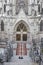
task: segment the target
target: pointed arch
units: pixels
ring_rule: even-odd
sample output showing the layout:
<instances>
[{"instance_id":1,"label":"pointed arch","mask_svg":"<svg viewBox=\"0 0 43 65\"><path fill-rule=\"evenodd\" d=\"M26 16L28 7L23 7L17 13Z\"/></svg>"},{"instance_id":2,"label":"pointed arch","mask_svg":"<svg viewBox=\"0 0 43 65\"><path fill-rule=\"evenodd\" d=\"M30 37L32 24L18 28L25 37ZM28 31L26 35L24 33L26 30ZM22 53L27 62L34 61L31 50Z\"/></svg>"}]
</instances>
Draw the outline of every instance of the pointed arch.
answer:
<instances>
[{"instance_id":1,"label":"pointed arch","mask_svg":"<svg viewBox=\"0 0 43 65\"><path fill-rule=\"evenodd\" d=\"M41 20L40 25L40 31L43 31L43 20Z\"/></svg>"},{"instance_id":2,"label":"pointed arch","mask_svg":"<svg viewBox=\"0 0 43 65\"><path fill-rule=\"evenodd\" d=\"M23 20L20 20L14 25L13 30L13 40L14 38L16 42L23 42L21 41L26 42L29 40L27 39L30 33L30 28L27 23Z\"/></svg>"},{"instance_id":3,"label":"pointed arch","mask_svg":"<svg viewBox=\"0 0 43 65\"><path fill-rule=\"evenodd\" d=\"M4 23L2 19L1 22L1 31L4 31Z\"/></svg>"},{"instance_id":4,"label":"pointed arch","mask_svg":"<svg viewBox=\"0 0 43 65\"><path fill-rule=\"evenodd\" d=\"M26 32L27 30L26 26L22 23L20 23L17 28L17 31L21 31L21 30Z\"/></svg>"},{"instance_id":5,"label":"pointed arch","mask_svg":"<svg viewBox=\"0 0 43 65\"><path fill-rule=\"evenodd\" d=\"M15 30L16 31L18 26L19 29L20 31L19 24L23 24L24 26L25 27L26 27L28 33L30 30L30 26L24 21L26 20L20 20L17 22L16 23L13 28L13 30ZM13 33L14 33L14 32L13 31Z\"/></svg>"}]
</instances>

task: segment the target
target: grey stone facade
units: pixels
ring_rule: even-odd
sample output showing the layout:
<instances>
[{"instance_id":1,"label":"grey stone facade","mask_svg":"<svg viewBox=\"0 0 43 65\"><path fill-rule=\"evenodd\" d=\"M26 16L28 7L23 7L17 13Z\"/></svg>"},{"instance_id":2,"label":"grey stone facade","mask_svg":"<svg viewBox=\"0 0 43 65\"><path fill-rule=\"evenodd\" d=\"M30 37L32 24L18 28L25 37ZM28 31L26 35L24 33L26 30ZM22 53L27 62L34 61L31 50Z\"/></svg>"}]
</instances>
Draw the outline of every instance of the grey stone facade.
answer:
<instances>
[{"instance_id":1,"label":"grey stone facade","mask_svg":"<svg viewBox=\"0 0 43 65\"><path fill-rule=\"evenodd\" d=\"M19 0L18 1L17 0L0 0L0 39L6 40L5 39L10 39L11 41L14 40L16 42L16 33L17 33L16 29L19 23L20 25L21 19L23 24L26 25L27 31L26 33L27 33L27 42L29 42L28 40L31 40L32 41L32 38L39 39L40 38L43 37L43 31L40 31L40 22L41 22L41 20L43 21L43 15L42 14L43 14L43 1L42 0L20 0L20 1ZM3 30L1 30L1 23L3 21L4 24L4 31ZM15 13L18 12L18 14ZM24 7L26 7L24 8ZM25 13L25 12L27 12ZM26 13L28 13L26 14ZM23 33L21 32L21 33ZM18 7L17 6L18 6ZM25 9L26 8L26 9ZM43 24L42 24L43 25ZM3 26L2 27L3 27ZM23 40L22 41L23 41Z\"/></svg>"}]
</instances>

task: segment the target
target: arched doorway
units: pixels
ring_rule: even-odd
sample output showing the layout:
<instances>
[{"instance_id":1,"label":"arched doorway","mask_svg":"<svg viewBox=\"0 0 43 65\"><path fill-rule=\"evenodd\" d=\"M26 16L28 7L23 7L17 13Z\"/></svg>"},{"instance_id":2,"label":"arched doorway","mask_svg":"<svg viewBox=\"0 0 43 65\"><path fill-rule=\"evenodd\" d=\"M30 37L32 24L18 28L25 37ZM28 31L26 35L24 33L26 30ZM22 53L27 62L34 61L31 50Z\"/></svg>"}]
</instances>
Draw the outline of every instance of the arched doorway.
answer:
<instances>
[{"instance_id":1,"label":"arched doorway","mask_svg":"<svg viewBox=\"0 0 43 65\"><path fill-rule=\"evenodd\" d=\"M28 25L25 21L21 20L19 22L15 24L13 35L13 39L16 41L13 41L17 44L16 49L16 55L27 55L28 53L26 52L30 49L28 49L29 43L28 45L29 42L27 41L30 41L30 29Z\"/></svg>"},{"instance_id":2,"label":"arched doorway","mask_svg":"<svg viewBox=\"0 0 43 65\"><path fill-rule=\"evenodd\" d=\"M16 33L16 41L27 41L27 30L26 26L22 23L21 23L17 26Z\"/></svg>"}]
</instances>

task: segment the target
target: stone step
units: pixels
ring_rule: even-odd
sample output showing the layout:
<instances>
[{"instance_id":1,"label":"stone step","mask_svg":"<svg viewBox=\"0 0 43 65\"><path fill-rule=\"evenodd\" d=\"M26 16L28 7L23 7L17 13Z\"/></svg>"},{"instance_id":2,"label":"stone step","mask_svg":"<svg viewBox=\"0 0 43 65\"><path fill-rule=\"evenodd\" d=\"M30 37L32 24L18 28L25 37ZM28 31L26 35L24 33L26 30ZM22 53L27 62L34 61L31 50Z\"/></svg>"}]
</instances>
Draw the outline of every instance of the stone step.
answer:
<instances>
[{"instance_id":1,"label":"stone step","mask_svg":"<svg viewBox=\"0 0 43 65\"><path fill-rule=\"evenodd\" d=\"M17 61L15 62L7 62L3 64L6 65L39 65L36 63L30 62L22 61L18 61L20 62Z\"/></svg>"}]
</instances>

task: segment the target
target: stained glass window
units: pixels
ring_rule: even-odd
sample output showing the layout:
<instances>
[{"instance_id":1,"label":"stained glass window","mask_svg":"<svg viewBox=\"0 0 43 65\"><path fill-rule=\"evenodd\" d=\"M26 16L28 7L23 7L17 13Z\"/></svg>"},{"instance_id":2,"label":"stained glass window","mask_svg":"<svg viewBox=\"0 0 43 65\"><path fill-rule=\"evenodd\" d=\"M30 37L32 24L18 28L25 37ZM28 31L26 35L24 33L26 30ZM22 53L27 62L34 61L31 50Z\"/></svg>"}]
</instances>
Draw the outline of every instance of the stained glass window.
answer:
<instances>
[{"instance_id":1,"label":"stained glass window","mask_svg":"<svg viewBox=\"0 0 43 65\"><path fill-rule=\"evenodd\" d=\"M4 31L4 23L2 19L1 22L1 31Z\"/></svg>"},{"instance_id":2,"label":"stained glass window","mask_svg":"<svg viewBox=\"0 0 43 65\"><path fill-rule=\"evenodd\" d=\"M26 32L27 30L26 26L22 23L18 25L20 26L17 27L17 31L21 31L21 30Z\"/></svg>"},{"instance_id":3,"label":"stained glass window","mask_svg":"<svg viewBox=\"0 0 43 65\"><path fill-rule=\"evenodd\" d=\"M43 19L40 23L40 31L43 31Z\"/></svg>"},{"instance_id":4,"label":"stained glass window","mask_svg":"<svg viewBox=\"0 0 43 65\"><path fill-rule=\"evenodd\" d=\"M27 41L27 34L23 34L23 41Z\"/></svg>"},{"instance_id":5,"label":"stained glass window","mask_svg":"<svg viewBox=\"0 0 43 65\"><path fill-rule=\"evenodd\" d=\"M16 40L19 41L21 40L21 35L20 34L16 34Z\"/></svg>"}]
</instances>

